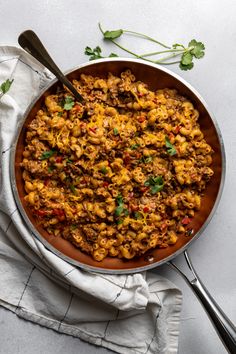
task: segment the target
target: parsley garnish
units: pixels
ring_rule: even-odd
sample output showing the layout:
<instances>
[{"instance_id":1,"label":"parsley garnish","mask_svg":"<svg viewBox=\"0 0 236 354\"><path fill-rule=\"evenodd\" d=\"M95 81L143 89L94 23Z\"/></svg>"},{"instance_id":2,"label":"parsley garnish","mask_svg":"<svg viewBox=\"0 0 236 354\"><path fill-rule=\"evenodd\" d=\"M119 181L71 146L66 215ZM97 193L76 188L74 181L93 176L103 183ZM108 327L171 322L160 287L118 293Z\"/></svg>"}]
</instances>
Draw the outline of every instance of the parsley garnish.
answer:
<instances>
[{"instance_id":1,"label":"parsley garnish","mask_svg":"<svg viewBox=\"0 0 236 354\"><path fill-rule=\"evenodd\" d=\"M163 189L164 185L164 182L162 176L158 176L156 177L151 176L145 181L144 185L150 187L151 194L155 194L159 192Z\"/></svg>"},{"instance_id":2,"label":"parsley garnish","mask_svg":"<svg viewBox=\"0 0 236 354\"><path fill-rule=\"evenodd\" d=\"M89 56L90 58L89 57L90 62L92 60L103 58L104 58L101 54L102 51L100 47L98 46L93 49L92 48L87 46L85 49L85 50L84 54ZM110 57L117 57L118 55L114 53L110 53L109 56Z\"/></svg>"},{"instance_id":3,"label":"parsley garnish","mask_svg":"<svg viewBox=\"0 0 236 354\"><path fill-rule=\"evenodd\" d=\"M73 107L75 103L72 97L70 96L66 96L66 97L63 103L63 107L65 110L69 110Z\"/></svg>"},{"instance_id":4,"label":"parsley garnish","mask_svg":"<svg viewBox=\"0 0 236 354\"><path fill-rule=\"evenodd\" d=\"M123 219L118 219L116 222L117 225L119 225L123 223Z\"/></svg>"},{"instance_id":5,"label":"parsley garnish","mask_svg":"<svg viewBox=\"0 0 236 354\"><path fill-rule=\"evenodd\" d=\"M115 214L116 216L120 216L122 214L124 207L123 209L123 205L119 205L115 210Z\"/></svg>"},{"instance_id":6,"label":"parsley garnish","mask_svg":"<svg viewBox=\"0 0 236 354\"><path fill-rule=\"evenodd\" d=\"M118 30L109 31L105 31L104 34L104 38L107 39L115 39L121 36L124 32L122 29L118 29Z\"/></svg>"},{"instance_id":7,"label":"parsley garnish","mask_svg":"<svg viewBox=\"0 0 236 354\"><path fill-rule=\"evenodd\" d=\"M8 79L0 85L0 90L2 91L2 95L8 92L14 80L15 79L10 80Z\"/></svg>"},{"instance_id":8,"label":"parsley garnish","mask_svg":"<svg viewBox=\"0 0 236 354\"><path fill-rule=\"evenodd\" d=\"M130 148L133 150L137 149L139 146L140 148L140 144L133 144L133 146L132 144Z\"/></svg>"},{"instance_id":9,"label":"parsley garnish","mask_svg":"<svg viewBox=\"0 0 236 354\"><path fill-rule=\"evenodd\" d=\"M73 230L77 229L77 225L76 224L72 224L70 227L72 231Z\"/></svg>"},{"instance_id":10,"label":"parsley garnish","mask_svg":"<svg viewBox=\"0 0 236 354\"><path fill-rule=\"evenodd\" d=\"M134 211L134 215L135 219L141 219L142 218L142 214L141 213L136 211L135 213Z\"/></svg>"},{"instance_id":11,"label":"parsley garnish","mask_svg":"<svg viewBox=\"0 0 236 354\"><path fill-rule=\"evenodd\" d=\"M177 152L175 148L170 142L169 138L167 137L165 137L165 145L167 149L168 154L171 156L175 155Z\"/></svg>"},{"instance_id":12,"label":"parsley garnish","mask_svg":"<svg viewBox=\"0 0 236 354\"><path fill-rule=\"evenodd\" d=\"M68 187L70 187L70 190L73 191L71 192L75 194L76 192L75 186L72 184Z\"/></svg>"},{"instance_id":13,"label":"parsley garnish","mask_svg":"<svg viewBox=\"0 0 236 354\"><path fill-rule=\"evenodd\" d=\"M128 209L124 208L124 206L123 199L121 195L118 195L116 199L116 201L118 205L115 210L115 215L118 216L119 216L124 212L125 215L128 215Z\"/></svg>"},{"instance_id":14,"label":"parsley garnish","mask_svg":"<svg viewBox=\"0 0 236 354\"><path fill-rule=\"evenodd\" d=\"M144 158L144 162L146 163L149 163L153 160L152 156L148 156L150 157Z\"/></svg>"},{"instance_id":15,"label":"parsley garnish","mask_svg":"<svg viewBox=\"0 0 236 354\"><path fill-rule=\"evenodd\" d=\"M114 128L113 133L114 131L114 135L118 135L119 133L118 129L116 128Z\"/></svg>"},{"instance_id":16,"label":"parsley garnish","mask_svg":"<svg viewBox=\"0 0 236 354\"><path fill-rule=\"evenodd\" d=\"M161 64L163 65L178 64L181 70L188 70L192 69L194 65L193 60L202 58L204 54L205 47L203 43L199 42L194 39L191 40L186 47L184 45L176 43L171 46L164 44L157 40L149 36L142 33L123 29L111 30L103 30L99 22L99 28L103 35L104 39L111 42L118 47L124 51L132 55L137 58L145 60L149 62ZM141 54L136 53L125 47L115 40L125 34L151 41L160 47L162 47L165 49L155 51L153 52ZM90 56L90 60L102 58L104 57L101 55L102 49L98 46L93 49L89 47L85 47L85 54ZM178 61L169 61L173 58L178 58ZM117 56L116 54L112 53L108 56Z\"/></svg>"},{"instance_id":17,"label":"parsley garnish","mask_svg":"<svg viewBox=\"0 0 236 354\"><path fill-rule=\"evenodd\" d=\"M106 174L108 171L106 167L101 167L100 171L104 174Z\"/></svg>"},{"instance_id":18,"label":"parsley garnish","mask_svg":"<svg viewBox=\"0 0 236 354\"><path fill-rule=\"evenodd\" d=\"M152 156L145 157L143 155L140 160L139 159L140 163L146 163L144 164L152 162L153 158Z\"/></svg>"},{"instance_id":19,"label":"parsley garnish","mask_svg":"<svg viewBox=\"0 0 236 354\"><path fill-rule=\"evenodd\" d=\"M49 158L56 152L54 150L51 150L43 152L40 158L40 160L44 160Z\"/></svg>"}]
</instances>

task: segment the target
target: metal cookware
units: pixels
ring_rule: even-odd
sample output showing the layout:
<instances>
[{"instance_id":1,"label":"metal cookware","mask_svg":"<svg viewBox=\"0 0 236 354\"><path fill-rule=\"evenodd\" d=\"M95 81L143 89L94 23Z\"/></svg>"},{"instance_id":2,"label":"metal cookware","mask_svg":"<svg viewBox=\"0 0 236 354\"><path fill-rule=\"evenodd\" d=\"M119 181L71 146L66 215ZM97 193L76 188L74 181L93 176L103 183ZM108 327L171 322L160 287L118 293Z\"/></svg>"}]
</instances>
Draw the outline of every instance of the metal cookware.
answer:
<instances>
[{"instance_id":1,"label":"metal cookware","mask_svg":"<svg viewBox=\"0 0 236 354\"><path fill-rule=\"evenodd\" d=\"M155 249L138 258L127 260L112 258L106 258L100 262L94 261L92 257L82 252L60 236L54 237L41 228L30 209L24 200L25 193L20 164L24 147L24 141L27 126L32 120L48 94L55 92L59 82L55 80L44 90L28 109L17 132L11 159L11 180L17 205L24 219L32 233L49 249L63 259L86 270L112 274L133 273L151 269L165 263L169 263L174 268L178 270L190 286L205 308L225 346L229 352L236 353L236 328L225 315L209 294L200 280L193 267L186 251L193 241L197 240L201 235L212 217L218 204L222 191L225 173L225 155L223 141L218 126L204 101L194 88L177 75L162 67L139 60L116 58L100 59L80 66L67 73L67 79L72 80L79 77L81 73L97 76L105 76L109 71L118 76L124 70L129 69L133 72L136 78L148 84L149 89L154 90L167 87L177 89L179 93L189 99L200 114L199 121L206 140L213 147L214 153L212 166L214 174L204 193L201 210L197 212L191 224L193 231L179 238L176 244L164 249ZM175 257L184 252L187 262L195 279L191 280L177 268L172 261Z\"/></svg>"}]
</instances>

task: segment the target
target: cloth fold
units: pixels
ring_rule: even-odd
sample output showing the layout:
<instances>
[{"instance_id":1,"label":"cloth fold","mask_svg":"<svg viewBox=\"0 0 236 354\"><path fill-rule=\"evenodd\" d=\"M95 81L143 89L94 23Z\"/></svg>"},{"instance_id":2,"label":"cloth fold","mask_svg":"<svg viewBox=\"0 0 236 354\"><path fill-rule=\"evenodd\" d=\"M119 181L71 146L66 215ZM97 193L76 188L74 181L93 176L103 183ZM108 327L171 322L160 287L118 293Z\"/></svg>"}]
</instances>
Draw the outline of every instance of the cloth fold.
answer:
<instances>
[{"instance_id":1,"label":"cloth fold","mask_svg":"<svg viewBox=\"0 0 236 354\"><path fill-rule=\"evenodd\" d=\"M10 90L0 98L0 151L1 155L0 210L0 305L14 312L19 316L60 332L75 336L94 344L106 347L119 353L131 354L136 353L176 353L178 346L179 324L182 299L181 292L170 281L150 272L145 272L129 275L108 275L85 271L63 260L46 248L28 229L17 208L12 191L10 180L10 153L16 129L26 108L51 79L51 74L40 64L19 48L11 47L0 47L0 84L7 79L14 79Z\"/></svg>"}]
</instances>

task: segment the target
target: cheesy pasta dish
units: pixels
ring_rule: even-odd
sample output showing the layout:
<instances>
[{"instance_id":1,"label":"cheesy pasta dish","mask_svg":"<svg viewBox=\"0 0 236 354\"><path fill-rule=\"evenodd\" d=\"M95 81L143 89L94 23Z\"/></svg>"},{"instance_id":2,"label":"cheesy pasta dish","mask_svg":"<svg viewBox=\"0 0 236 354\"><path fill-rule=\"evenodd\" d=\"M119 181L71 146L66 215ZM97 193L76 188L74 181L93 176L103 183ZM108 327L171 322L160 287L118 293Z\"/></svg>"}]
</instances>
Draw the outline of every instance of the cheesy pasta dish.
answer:
<instances>
[{"instance_id":1,"label":"cheesy pasta dish","mask_svg":"<svg viewBox=\"0 0 236 354\"><path fill-rule=\"evenodd\" d=\"M125 70L119 77L109 73L106 78L81 74L80 80L74 80L73 85L84 98L84 103L77 103L67 89L60 89L55 93L47 96L43 105L27 128L24 151L21 165L26 193L25 200L40 224L47 232L55 236L59 235L68 240L81 250L91 255L98 262L109 256L129 259L142 254L151 249L170 247L187 231L196 211L201 208L201 196L213 172L211 168L213 150L205 140L198 122L199 113L190 102L176 91L166 88L154 92L149 89L145 83L137 81L130 70Z\"/></svg>"}]
</instances>

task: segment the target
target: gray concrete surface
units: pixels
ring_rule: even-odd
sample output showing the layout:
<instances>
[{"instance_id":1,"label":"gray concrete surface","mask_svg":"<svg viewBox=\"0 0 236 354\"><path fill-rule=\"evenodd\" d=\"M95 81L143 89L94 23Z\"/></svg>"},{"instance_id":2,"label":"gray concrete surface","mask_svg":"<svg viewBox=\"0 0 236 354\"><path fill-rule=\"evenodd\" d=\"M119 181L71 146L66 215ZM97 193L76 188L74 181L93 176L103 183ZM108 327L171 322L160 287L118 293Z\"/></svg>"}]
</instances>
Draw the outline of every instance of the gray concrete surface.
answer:
<instances>
[{"instance_id":1,"label":"gray concrete surface","mask_svg":"<svg viewBox=\"0 0 236 354\"><path fill-rule=\"evenodd\" d=\"M235 96L236 82L236 2L232 0L219 1L209 0L168 1L152 0L147 1L135 0L66 0L42 0L33 2L28 0L0 0L0 44L16 45L19 32L30 28L36 31L42 39L59 65L64 71L88 59L83 54L85 46L102 46L105 54L113 51L119 53L115 48L103 43L97 25L100 20L107 29L125 28L144 32L170 44L177 42L186 44L193 38L203 41L206 46L206 56L197 62L195 68L188 72L180 71L176 65L170 69L179 74L195 87L205 99L216 118L222 133L226 149L227 169L225 187L220 204L211 222L199 240L192 245L190 252L194 265L211 294L231 319L236 324L236 239L235 235L236 221L235 213L236 177L236 166L235 162L236 150L236 100ZM15 315L0 307L0 354L44 354L64 353L68 354L109 353L110 351L90 345L75 338L63 335L17 318ZM226 352L201 306L183 280L166 266L154 270L167 277L182 289L184 296L179 344L179 354L222 354ZM147 43L139 46L145 52L150 47ZM176 260L182 267L184 262L181 256ZM130 45L134 49L139 42L135 40Z\"/></svg>"}]
</instances>

